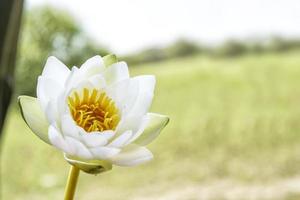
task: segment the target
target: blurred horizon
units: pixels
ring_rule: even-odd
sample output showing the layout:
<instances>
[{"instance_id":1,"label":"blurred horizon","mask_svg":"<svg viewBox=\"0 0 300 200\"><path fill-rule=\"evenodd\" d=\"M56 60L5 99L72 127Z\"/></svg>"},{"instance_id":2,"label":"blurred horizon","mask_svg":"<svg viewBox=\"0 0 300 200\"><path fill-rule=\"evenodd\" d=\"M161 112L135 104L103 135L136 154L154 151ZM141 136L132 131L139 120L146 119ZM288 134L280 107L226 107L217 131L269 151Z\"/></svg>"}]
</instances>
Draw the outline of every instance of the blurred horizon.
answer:
<instances>
[{"instance_id":1,"label":"blurred horizon","mask_svg":"<svg viewBox=\"0 0 300 200\"><path fill-rule=\"evenodd\" d=\"M68 11L82 27L93 40L107 47L113 52L119 55L125 55L143 50L150 47L163 47L169 45L177 40L181 38L187 38L198 43L211 46L214 46L229 40L235 39L240 40L247 40L268 38L272 36L279 36L283 38L300 38L300 26L298 26L300 19L300 6L297 0L281 0L277 1L265 0L241 1L235 0L223 1L213 0L215 1L204 0L200 1L194 0L169 0L161 1L157 0L151 1L142 0L122 1L115 0L109 1L83 1L41 0L27 0L25 6L28 10L37 6L48 5Z\"/></svg>"}]
</instances>

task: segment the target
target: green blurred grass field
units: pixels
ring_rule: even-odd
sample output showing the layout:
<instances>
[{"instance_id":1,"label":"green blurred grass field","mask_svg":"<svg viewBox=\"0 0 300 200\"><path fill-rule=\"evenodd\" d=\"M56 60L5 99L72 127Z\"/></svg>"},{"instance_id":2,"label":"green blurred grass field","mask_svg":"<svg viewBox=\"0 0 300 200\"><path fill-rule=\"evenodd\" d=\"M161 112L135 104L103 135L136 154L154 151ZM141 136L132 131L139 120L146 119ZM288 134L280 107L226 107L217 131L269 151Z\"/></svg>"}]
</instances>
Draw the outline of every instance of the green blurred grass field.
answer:
<instances>
[{"instance_id":1,"label":"green blurred grass field","mask_svg":"<svg viewBox=\"0 0 300 200\"><path fill-rule=\"evenodd\" d=\"M112 171L96 176L81 173L77 193L77 199L96 200L136 199L141 200L156 199L239 199L239 194L246 199L296 199L300 198L300 55L299 51L289 53L256 55L250 55L237 58L213 58L197 56L131 67L131 75L155 74L157 78L156 96L151 111L169 115L171 119L170 123L158 138L149 146L156 158L147 164L133 168L114 167ZM1 171L3 199L29 199L33 200L54 199L62 199L69 166L63 159L61 152L47 145L34 136L26 126L16 108L12 106L7 120L2 149L2 164ZM230 196L234 188L238 190L234 198ZM260 189L269 188L269 193L263 193ZM286 186L285 182L293 185Z\"/></svg>"}]
</instances>

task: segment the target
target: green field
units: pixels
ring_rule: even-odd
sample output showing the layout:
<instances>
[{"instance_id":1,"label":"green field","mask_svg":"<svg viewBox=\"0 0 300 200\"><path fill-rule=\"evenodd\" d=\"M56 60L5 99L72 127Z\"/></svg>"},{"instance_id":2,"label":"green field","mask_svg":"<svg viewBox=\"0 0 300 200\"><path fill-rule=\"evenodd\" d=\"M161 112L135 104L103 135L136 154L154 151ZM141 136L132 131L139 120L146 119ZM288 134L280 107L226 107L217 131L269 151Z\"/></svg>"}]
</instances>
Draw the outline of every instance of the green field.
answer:
<instances>
[{"instance_id":1,"label":"green field","mask_svg":"<svg viewBox=\"0 0 300 200\"><path fill-rule=\"evenodd\" d=\"M281 54L250 55L237 58L213 58L197 56L132 67L131 74L155 74L157 78L156 96L151 111L167 114L172 120L159 137L149 146L156 158L147 164L133 168L114 167L112 171L96 176L81 173L76 199L94 200L98 199L109 200L121 200L180 199L184 200L207 199L282 199L291 200L300 198L300 71L300 51ZM11 108L6 125L2 151L2 199L28 199L32 200L55 199L62 199L64 188L69 166L64 160L61 153L37 139L28 129L15 108Z\"/></svg>"}]
</instances>

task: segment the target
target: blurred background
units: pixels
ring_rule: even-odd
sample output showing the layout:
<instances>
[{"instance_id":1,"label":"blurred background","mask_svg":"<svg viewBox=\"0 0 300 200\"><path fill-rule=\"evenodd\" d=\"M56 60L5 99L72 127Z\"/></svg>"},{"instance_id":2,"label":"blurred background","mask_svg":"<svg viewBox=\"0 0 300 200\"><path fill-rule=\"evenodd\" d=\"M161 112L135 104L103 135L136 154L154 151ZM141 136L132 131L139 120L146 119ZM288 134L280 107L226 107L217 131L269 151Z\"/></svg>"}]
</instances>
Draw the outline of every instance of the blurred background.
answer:
<instances>
[{"instance_id":1,"label":"blurred background","mask_svg":"<svg viewBox=\"0 0 300 200\"><path fill-rule=\"evenodd\" d=\"M23 121L17 106L17 96L23 94L35 96L37 79L49 55L56 56L70 67L79 66L87 59L97 54L104 56L109 53L114 53L129 64L131 75L146 74L155 74L157 78L156 94L151 111L170 115L171 121L158 138L149 147L155 156L154 160L147 164L133 168L114 167L112 171L96 176L81 173L76 199L99 200L139 200L258 199L274 199L293 200L300 199L300 25L300 2L296 0L254 0L250 1L192 0L131 0L127 1L115 0L108 1L26 0L24 4L15 63L14 84L10 106L6 116L1 138L1 199L29 199L33 200L62 199L69 167L60 152L40 141L29 129ZM13 16L21 12L12 11Z\"/></svg>"}]
</instances>

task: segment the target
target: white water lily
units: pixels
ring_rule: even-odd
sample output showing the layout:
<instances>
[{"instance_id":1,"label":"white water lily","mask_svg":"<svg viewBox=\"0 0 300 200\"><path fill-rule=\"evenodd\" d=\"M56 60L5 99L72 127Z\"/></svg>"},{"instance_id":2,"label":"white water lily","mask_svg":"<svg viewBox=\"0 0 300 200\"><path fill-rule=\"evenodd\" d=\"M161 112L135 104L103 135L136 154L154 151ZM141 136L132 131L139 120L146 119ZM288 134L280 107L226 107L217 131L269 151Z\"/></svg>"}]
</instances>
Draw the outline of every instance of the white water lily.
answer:
<instances>
[{"instance_id":1,"label":"white water lily","mask_svg":"<svg viewBox=\"0 0 300 200\"><path fill-rule=\"evenodd\" d=\"M167 116L148 112L153 97L155 84L155 77L151 75L145 75L133 77L129 76L128 68L126 62L117 62L115 55L110 55L104 57L96 56L89 59L79 68L75 67L70 70L61 62L53 56L49 57L43 70L42 75L38 77L37 92L37 98L26 96L19 96L19 102L24 120L34 133L45 142L64 152L67 161L87 172L94 173L98 171L94 167L110 168L112 164L122 166L133 166L151 160L154 156L145 146L158 136L161 130L165 127L169 120Z\"/></svg>"}]
</instances>

